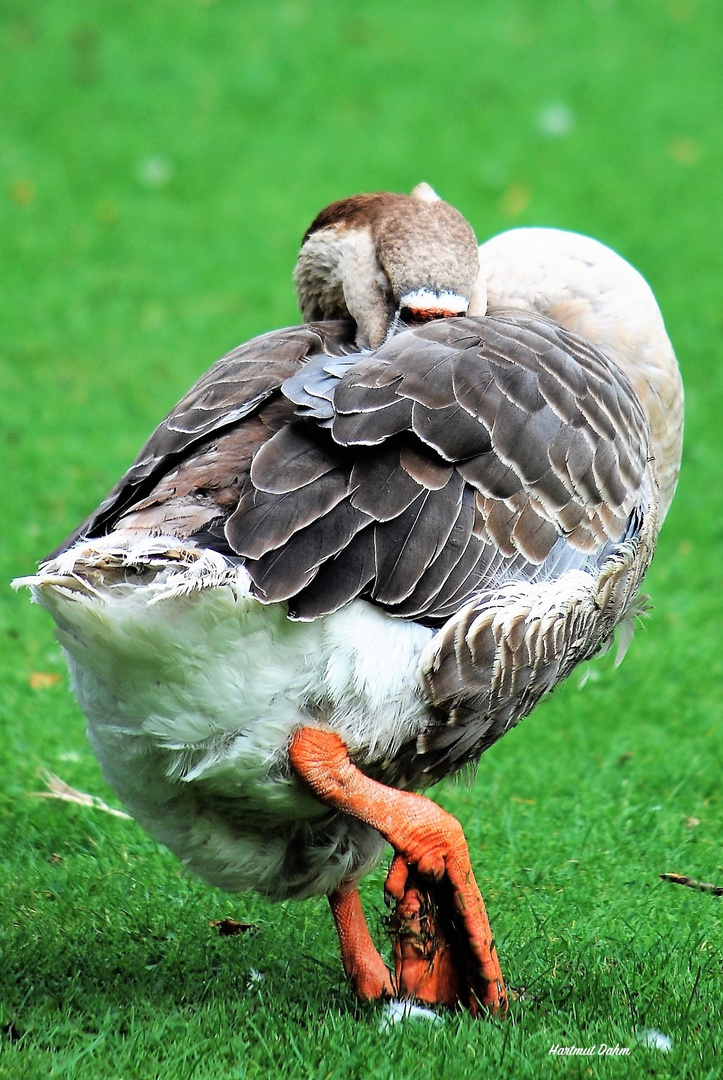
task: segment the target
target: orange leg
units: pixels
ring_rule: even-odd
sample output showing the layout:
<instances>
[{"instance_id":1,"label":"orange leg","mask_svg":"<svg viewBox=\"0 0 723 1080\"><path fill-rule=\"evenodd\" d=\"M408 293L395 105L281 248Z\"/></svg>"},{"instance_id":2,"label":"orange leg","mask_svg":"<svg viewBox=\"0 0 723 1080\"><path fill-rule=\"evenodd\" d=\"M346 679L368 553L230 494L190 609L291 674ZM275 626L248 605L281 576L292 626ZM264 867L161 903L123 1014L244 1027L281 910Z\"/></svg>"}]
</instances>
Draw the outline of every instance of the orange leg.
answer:
<instances>
[{"instance_id":1,"label":"orange leg","mask_svg":"<svg viewBox=\"0 0 723 1080\"><path fill-rule=\"evenodd\" d=\"M493 1012L506 1008L506 992L485 908L474 878L464 835L457 820L425 797L391 788L368 778L351 762L345 744L335 733L309 727L296 732L290 746L291 765L320 800L365 822L378 831L394 847L395 855L386 883L386 890L398 903L397 913L413 928L424 903L425 887L419 888L418 876L438 884L433 891L443 897L447 888L455 921L462 931L465 950L473 975L466 1004L476 1014L476 1000ZM440 998L434 1000L447 1005L451 987L450 962L444 960ZM404 945L400 944L397 957L398 967L402 970L401 990L416 993L410 983L419 983L416 975L404 979ZM435 990L428 988L424 1000L431 1000Z\"/></svg>"},{"instance_id":2,"label":"orange leg","mask_svg":"<svg viewBox=\"0 0 723 1080\"><path fill-rule=\"evenodd\" d=\"M364 916L357 887L343 885L328 896L340 944L343 966L352 983L353 989L360 1000L367 1001L382 997L392 997L394 993L389 973L371 938Z\"/></svg>"}]
</instances>

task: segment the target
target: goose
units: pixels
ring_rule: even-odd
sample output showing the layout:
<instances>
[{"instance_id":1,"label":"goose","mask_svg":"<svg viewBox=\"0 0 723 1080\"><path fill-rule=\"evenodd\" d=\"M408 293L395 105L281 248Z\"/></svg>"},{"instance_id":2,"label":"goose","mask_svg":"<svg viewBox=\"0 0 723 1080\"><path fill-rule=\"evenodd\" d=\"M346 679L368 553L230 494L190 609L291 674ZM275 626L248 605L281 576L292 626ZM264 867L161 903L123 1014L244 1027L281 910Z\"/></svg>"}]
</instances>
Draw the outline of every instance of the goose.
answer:
<instances>
[{"instance_id":1,"label":"goose","mask_svg":"<svg viewBox=\"0 0 723 1080\"><path fill-rule=\"evenodd\" d=\"M424 183L408 195L377 193L342 199L320 212L304 235L294 277L304 324L257 336L216 362L164 419L105 500L23 583L52 617L104 776L137 820L207 882L230 891L254 890L273 901L327 895L345 969L359 1000L405 998L482 1013L504 1012L508 1001L497 952L461 825L421 791L474 762L578 665L609 646L616 630L633 623L641 584L677 482L681 448L683 399L679 370L654 296L643 278L619 256L593 239L554 229L513 229L479 246L465 218ZM359 883L389 843L394 853L384 889L393 911L394 971L388 969L372 941L360 902Z\"/></svg>"}]
</instances>

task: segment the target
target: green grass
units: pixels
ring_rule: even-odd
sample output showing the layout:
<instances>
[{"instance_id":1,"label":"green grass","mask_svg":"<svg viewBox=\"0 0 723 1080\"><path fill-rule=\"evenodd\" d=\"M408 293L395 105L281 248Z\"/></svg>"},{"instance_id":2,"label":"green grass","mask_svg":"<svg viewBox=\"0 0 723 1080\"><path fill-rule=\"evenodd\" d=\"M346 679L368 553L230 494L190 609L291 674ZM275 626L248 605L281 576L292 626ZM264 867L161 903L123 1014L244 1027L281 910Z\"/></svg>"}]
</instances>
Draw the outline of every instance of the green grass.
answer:
<instances>
[{"instance_id":1,"label":"green grass","mask_svg":"<svg viewBox=\"0 0 723 1080\"><path fill-rule=\"evenodd\" d=\"M324 901L271 906L252 896L228 897L182 875L175 860L130 822L66 804L31 798L43 767L113 803L88 746L47 616L2 586L0 669L0 1078L195 1080L252 1077L666 1077L719 1077L723 900L659 882L664 870L723 881L721 570L723 558L721 315L723 125L720 118L720 50L723 10L717 0L588 0L430 3L192 0L5 0L0 6L0 433L2 451L0 583L27 572L102 498L159 418L218 354L255 333L296 320L290 277L298 242L315 212L331 199L365 189L405 190L425 178L471 219L481 239L513 224L551 224L587 232L617 248L647 276L656 291L683 368L688 404L684 474L647 583L656 607L619 671L600 661L583 692L572 682L484 758L474 787L444 785L437 796L464 823L509 982L521 992L504 1024L451 1016L434 1025L411 1022L380 1032L378 1009L357 1006L344 982ZM603 1044L632 1046L630 1058L551 1059L549 1046ZM364 900L381 941L383 867L365 884ZM669 1055L635 1044L635 1032L655 1027L673 1039ZM208 922L229 916L257 925L252 932L222 939ZM551 105L569 109L570 130L555 137L543 129Z\"/></svg>"}]
</instances>

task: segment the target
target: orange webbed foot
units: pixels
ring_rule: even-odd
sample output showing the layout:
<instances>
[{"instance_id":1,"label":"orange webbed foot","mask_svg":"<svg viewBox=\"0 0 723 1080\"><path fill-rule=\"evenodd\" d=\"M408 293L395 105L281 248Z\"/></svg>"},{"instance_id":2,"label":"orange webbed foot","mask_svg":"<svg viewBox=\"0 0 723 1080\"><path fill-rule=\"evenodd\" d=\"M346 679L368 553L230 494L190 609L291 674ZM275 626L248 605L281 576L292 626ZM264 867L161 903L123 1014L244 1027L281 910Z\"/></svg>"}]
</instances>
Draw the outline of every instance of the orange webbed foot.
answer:
<instances>
[{"instance_id":1,"label":"orange webbed foot","mask_svg":"<svg viewBox=\"0 0 723 1080\"><path fill-rule=\"evenodd\" d=\"M493 943L482 958L472 949L469 932L456 907L453 890L448 880L432 881L407 868L407 881L402 897L397 902L388 923L394 945L395 979L397 995L448 1008L464 1007L475 1017L482 1007L493 1014L506 1012L507 1002L504 983Z\"/></svg>"},{"instance_id":2,"label":"orange webbed foot","mask_svg":"<svg viewBox=\"0 0 723 1080\"><path fill-rule=\"evenodd\" d=\"M447 936L442 932L432 891L420 881L419 887L415 884L409 884L387 921L394 948L395 984L399 998L411 998L425 1003L451 1008L455 1007L468 997L460 982L459 957L455 956Z\"/></svg>"},{"instance_id":3,"label":"orange webbed foot","mask_svg":"<svg viewBox=\"0 0 723 1080\"><path fill-rule=\"evenodd\" d=\"M400 992L427 1002L451 1006L462 1004L476 1016L480 1006L494 1013L507 1011L507 996L487 913L474 877L463 832L457 820L429 800L416 796L421 802L415 807L417 820L410 831L408 822L402 832L403 846L398 848L386 881L385 890L397 903L395 914L401 928L395 944L395 966Z\"/></svg>"},{"instance_id":4,"label":"orange webbed foot","mask_svg":"<svg viewBox=\"0 0 723 1080\"><path fill-rule=\"evenodd\" d=\"M396 996L416 997L428 1003L449 1006L462 1004L477 1016L480 1006L494 1013L507 1011L506 991L484 903L475 881L463 832L457 820L424 796L388 787L367 777L352 763L345 745L336 733L317 728L302 728L293 737L289 752L292 767L322 802L348 813L376 829L394 847L395 855L386 883L386 890L397 903L395 937ZM383 996L389 992L381 959L371 960L366 944L359 954L367 972L361 975L355 948L345 957L344 938L335 912L344 962L360 997Z\"/></svg>"}]
</instances>

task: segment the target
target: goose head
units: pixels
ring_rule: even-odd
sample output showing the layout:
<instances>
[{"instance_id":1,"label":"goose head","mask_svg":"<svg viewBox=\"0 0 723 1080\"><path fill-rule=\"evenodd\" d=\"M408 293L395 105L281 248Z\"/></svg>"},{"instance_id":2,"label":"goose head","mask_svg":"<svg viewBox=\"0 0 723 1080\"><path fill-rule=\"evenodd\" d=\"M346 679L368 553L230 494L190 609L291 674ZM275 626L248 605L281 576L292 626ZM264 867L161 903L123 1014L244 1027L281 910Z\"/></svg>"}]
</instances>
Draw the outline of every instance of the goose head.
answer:
<instances>
[{"instance_id":1,"label":"goose head","mask_svg":"<svg viewBox=\"0 0 723 1080\"><path fill-rule=\"evenodd\" d=\"M350 318L356 323L356 342L359 347L379 347L400 321L410 324L467 313L479 271L476 240L472 228L457 210L439 198L428 184L419 184L410 195L389 193L362 194L334 202L317 215L303 239L294 275L300 309L305 321Z\"/></svg>"}]
</instances>

